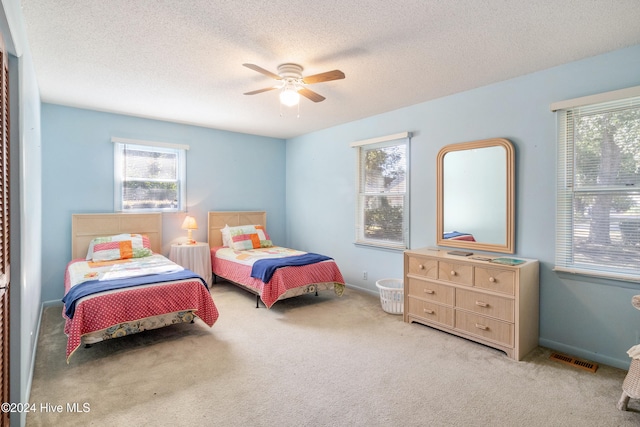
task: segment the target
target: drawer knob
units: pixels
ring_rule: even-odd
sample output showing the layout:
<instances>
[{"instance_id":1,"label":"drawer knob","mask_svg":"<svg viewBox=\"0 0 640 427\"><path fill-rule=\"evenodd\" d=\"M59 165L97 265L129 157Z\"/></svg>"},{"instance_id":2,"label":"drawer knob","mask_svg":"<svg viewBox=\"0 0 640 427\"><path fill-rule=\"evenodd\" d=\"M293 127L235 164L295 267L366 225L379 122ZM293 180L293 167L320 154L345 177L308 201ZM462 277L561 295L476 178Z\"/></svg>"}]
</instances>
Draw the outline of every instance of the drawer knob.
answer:
<instances>
[{"instance_id":1,"label":"drawer knob","mask_svg":"<svg viewBox=\"0 0 640 427\"><path fill-rule=\"evenodd\" d=\"M488 303L480 301L476 301L475 303L477 306L484 307L488 307L489 305Z\"/></svg>"},{"instance_id":2,"label":"drawer knob","mask_svg":"<svg viewBox=\"0 0 640 427\"><path fill-rule=\"evenodd\" d=\"M418 265L420 266L418 266L420 270L424 270L425 268L425 266L421 264Z\"/></svg>"},{"instance_id":3,"label":"drawer knob","mask_svg":"<svg viewBox=\"0 0 640 427\"><path fill-rule=\"evenodd\" d=\"M434 290L428 289L424 289L424 293L429 294L434 294Z\"/></svg>"},{"instance_id":4,"label":"drawer knob","mask_svg":"<svg viewBox=\"0 0 640 427\"><path fill-rule=\"evenodd\" d=\"M434 314L434 310L426 309L424 309L424 312L428 314Z\"/></svg>"},{"instance_id":5,"label":"drawer knob","mask_svg":"<svg viewBox=\"0 0 640 427\"><path fill-rule=\"evenodd\" d=\"M456 274L456 273L453 269L451 272L451 276L455 276Z\"/></svg>"},{"instance_id":6,"label":"drawer knob","mask_svg":"<svg viewBox=\"0 0 640 427\"><path fill-rule=\"evenodd\" d=\"M497 280L492 276L490 278L489 276L489 281L493 283L494 282Z\"/></svg>"},{"instance_id":7,"label":"drawer knob","mask_svg":"<svg viewBox=\"0 0 640 427\"><path fill-rule=\"evenodd\" d=\"M486 330L485 331L489 329L486 325L484 325L476 323L475 326L477 328L482 330Z\"/></svg>"}]
</instances>

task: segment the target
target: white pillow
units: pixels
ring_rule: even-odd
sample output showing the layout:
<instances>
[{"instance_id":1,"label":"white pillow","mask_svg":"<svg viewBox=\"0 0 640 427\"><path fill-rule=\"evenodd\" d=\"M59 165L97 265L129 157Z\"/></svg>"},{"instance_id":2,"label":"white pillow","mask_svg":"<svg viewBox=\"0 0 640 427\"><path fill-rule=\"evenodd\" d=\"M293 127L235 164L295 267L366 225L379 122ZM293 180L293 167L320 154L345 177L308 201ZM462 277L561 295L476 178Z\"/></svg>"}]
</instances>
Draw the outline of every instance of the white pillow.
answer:
<instances>
[{"instance_id":1,"label":"white pillow","mask_svg":"<svg viewBox=\"0 0 640 427\"><path fill-rule=\"evenodd\" d=\"M223 246L232 248L232 241L230 233L230 227L226 224L224 228L221 229L222 238Z\"/></svg>"}]
</instances>

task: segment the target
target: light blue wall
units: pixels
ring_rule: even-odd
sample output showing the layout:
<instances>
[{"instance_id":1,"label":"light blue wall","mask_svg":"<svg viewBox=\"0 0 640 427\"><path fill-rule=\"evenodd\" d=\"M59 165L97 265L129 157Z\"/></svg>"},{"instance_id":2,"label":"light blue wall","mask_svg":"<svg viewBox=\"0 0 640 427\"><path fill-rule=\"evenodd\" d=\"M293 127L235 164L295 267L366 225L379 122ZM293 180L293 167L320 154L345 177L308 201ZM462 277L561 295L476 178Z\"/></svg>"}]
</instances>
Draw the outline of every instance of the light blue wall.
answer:
<instances>
[{"instance_id":1,"label":"light blue wall","mask_svg":"<svg viewBox=\"0 0 640 427\"><path fill-rule=\"evenodd\" d=\"M45 104L42 108L43 196L43 301L59 299L63 292L63 267L70 255L70 215L75 212L108 212L113 210L113 149L109 139L114 136L189 144L187 189L189 209L201 224L206 224L206 210L266 209L269 216L269 230L276 243L332 255L340 266L348 284L376 294L376 279L402 276L402 253L354 246L356 151L348 146L353 141L407 131L414 133L411 145L411 248L435 244L436 192L435 162L438 149L447 144L497 137L509 138L516 147L516 255L541 260L540 344L595 361L625 368L630 364L625 350L636 343L640 332L640 314L630 305L631 296L640 293L639 284L561 275L553 271L555 243L555 189L556 117L548 108L552 102L640 84L640 45L578 62L316 132L286 141ZM184 215L164 214L165 253L170 242L183 236L179 224ZM199 241L206 239L203 228L194 234ZM362 271L368 271L368 280L362 280Z\"/></svg>"},{"instance_id":2,"label":"light blue wall","mask_svg":"<svg viewBox=\"0 0 640 427\"><path fill-rule=\"evenodd\" d=\"M60 300L64 292L64 268L71 256L71 213L114 212L113 163L113 144L110 137L118 137L185 144L190 146L187 156L187 201L189 214L195 216L199 227L193 234L195 240L207 241L207 210L267 210L268 231L275 243L284 244L286 238L285 221L285 141L283 140L93 111L48 104L42 104L42 145L43 209L46 214L43 219L43 278L42 301ZM186 237L185 231L179 228L186 213L164 213L163 218L163 253L168 256L170 244Z\"/></svg>"},{"instance_id":3,"label":"light blue wall","mask_svg":"<svg viewBox=\"0 0 640 427\"><path fill-rule=\"evenodd\" d=\"M286 157L287 175L286 208L288 245L329 254L335 258L349 284L376 293L375 281L381 278L402 277L403 262L402 253L354 246L356 157L350 142L407 131L414 133L411 143L411 229L410 236L412 248L434 245L436 224L436 157L439 149L447 144L499 137L510 139L516 148L516 255L540 260L540 344L599 362L625 368L630 364L625 350L636 344L640 330L640 313L631 306L631 296L640 293L640 284L589 279L585 277L561 275L553 271L555 244L555 203L556 115L548 109L552 102L633 86L640 85L640 46L635 46L518 78L312 133L287 141ZM363 280L363 271L368 271L368 280Z\"/></svg>"}]
</instances>

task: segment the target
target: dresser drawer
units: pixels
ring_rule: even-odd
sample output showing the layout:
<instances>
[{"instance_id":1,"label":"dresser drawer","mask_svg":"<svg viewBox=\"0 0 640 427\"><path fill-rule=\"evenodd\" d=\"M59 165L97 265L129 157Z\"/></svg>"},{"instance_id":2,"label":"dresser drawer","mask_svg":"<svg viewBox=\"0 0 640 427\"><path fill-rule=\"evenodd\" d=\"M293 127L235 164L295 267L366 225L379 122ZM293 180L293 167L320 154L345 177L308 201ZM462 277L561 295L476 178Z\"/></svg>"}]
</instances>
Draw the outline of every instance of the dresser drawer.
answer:
<instances>
[{"instance_id":1,"label":"dresser drawer","mask_svg":"<svg viewBox=\"0 0 640 427\"><path fill-rule=\"evenodd\" d=\"M474 286L480 288L487 289L512 295L515 295L515 272L510 270L504 270L479 267L475 267Z\"/></svg>"},{"instance_id":2,"label":"dresser drawer","mask_svg":"<svg viewBox=\"0 0 640 427\"><path fill-rule=\"evenodd\" d=\"M440 261L438 269L438 279L464 285L472 286L473 268L471 265L461 264L450 262Z\"/></svg>"},{"instance_id":3,"label":"dresser drawer","mask_svg":"<svg viewBox=\"0 0 640 427\"><path fill-rule=\"evenodd\" d=\"M425 258L409 257L408 260L408 273L411 274L422 276L426 278L430 278L437 279L437 260Z\"/></svg>"},{"instance_id":4,"label":"dresser drawer","mask_svg":"<svg viewBox=\"0 0 640 427\"><path fill-rule=\"evenodd\" d=\"M411 296L419 298L452 306L454 305L454 289L449 286L432 282L412 278L408 278L409 287L408 292L409 296Z\"/></svg>"},{"instance_id":5,"label":"dresser drawer","mask_svg":"<svg viewBox=\"0 0 640 427\"><path fill-rule=\"evenodd\" d=\"M512 299L470 291L465 289L457 289L456 294L456 308L460 308L480 314L488 316L509 322L513 322L515 317L514 306L514 300Z\"/></svg>"},{"instance_id":6,"label":"dresser drawer","mask_svg":"<svg viewBox=\"0 0 640 427\"><path fill-rule=\"evenodd\" d=\"M449 327L453 327L454 310L450 307L443 306L433 303L409 297L409 315L415 316L425 320L438 323Z\"/></svg>"},{"instance_id":7,"label":"dresser drawer","mask_svg":"<svg viewBox=\"0 0 640 427\"><path fill-rule=\"evenodd\" d=\"M476 336L477 336L505 345L512 347L514 344L514 324L501 321L463 311L464 310L455 310L455 328Z\"/></svg>"}]
</instances>

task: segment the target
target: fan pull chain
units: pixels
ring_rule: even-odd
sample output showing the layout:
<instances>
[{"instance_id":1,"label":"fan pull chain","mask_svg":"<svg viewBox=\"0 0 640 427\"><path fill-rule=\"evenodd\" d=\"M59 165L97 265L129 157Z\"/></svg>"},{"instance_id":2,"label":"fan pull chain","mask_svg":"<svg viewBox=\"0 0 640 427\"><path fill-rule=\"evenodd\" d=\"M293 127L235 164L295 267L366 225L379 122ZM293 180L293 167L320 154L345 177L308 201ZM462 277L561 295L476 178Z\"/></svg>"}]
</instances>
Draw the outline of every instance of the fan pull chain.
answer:
<instances>
[{"instance_id":1,"label":"fan pull chain","mask_svg":"<svg viewBox=\"0 0 640 427\"><path fill-rule=\"evenodd\" d=\"M279 103L279 113L280 117L284 117L285 115L283 112L283 104L281 103ZM299 119L300 115L300 103L299 103L296 105L297 109L296 118ZM284 108L286 108L285 106Z\"/></svg>"}]
</instances>

